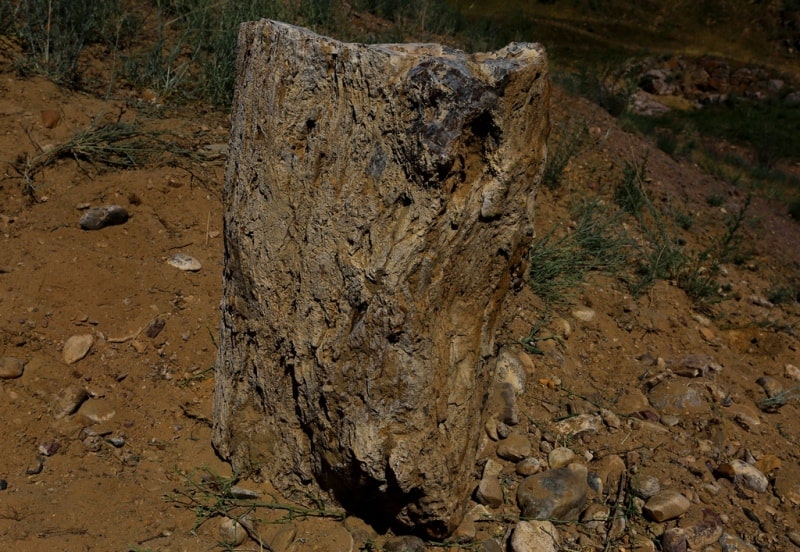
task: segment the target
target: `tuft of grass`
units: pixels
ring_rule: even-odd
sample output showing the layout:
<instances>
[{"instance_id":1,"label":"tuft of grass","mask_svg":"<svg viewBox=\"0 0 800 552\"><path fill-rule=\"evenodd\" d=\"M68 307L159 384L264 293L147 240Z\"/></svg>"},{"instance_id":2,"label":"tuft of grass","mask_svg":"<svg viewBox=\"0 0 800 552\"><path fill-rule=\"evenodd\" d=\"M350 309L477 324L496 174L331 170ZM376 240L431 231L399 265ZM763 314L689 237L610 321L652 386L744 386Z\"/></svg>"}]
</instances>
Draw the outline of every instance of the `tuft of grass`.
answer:
<instances>
[{"instance_id":1,"label":"tuft of grass","mask_svg":"<svg viewBox=\"0 0 800 552\"><path fill-rule=\"evenodd\" d=\"M60 83L78 87L82 81L82 69L80 65L80 56L86 46L99 43L112 47L119 38L119 32L123 27L123 17L118 0L106 0L99 2L92 0L19 0L10 19L8 12L10 2L2 2L3 7L0 12L4 26L13 27L27 52L27 58L19 61L18 68L25 73L41 73Z\"/></svg>"},{"instance_id":2,"label":"tuft of grass","mask_svg":"<svg viewBox=\"0 0 800 552\"><path fill-rule=\"evenodd\" d=\"M625 211L639 218L643 207L649 202L645 190L644 185L646 177L646 166L647 160L646 158L641 162L626 162L624 167L622 180L618 184L615 189L615 202Z\"/></svg>"},{"instance_id":3,"label":"tuft of grass","mask_svg":"<svg viewBox=\"0 0 800 552\"><path fill-rule=\"evenodd\" d=\"M551 189L559 188L562 174L572 158L578 153L585 143L588 130L585 122L578 123L574 121L562 127L556 127L556 131L550 134L553 144L548 153L548 158L544 169L542 181L544 185Z\"/></svg>"},{"instance_id":4,"label":"tuft of grass","mask_svg":"<svg viewBox=\"0 0 800 552\"><path fill-rule=\"evenodd\" d=\"M711 207L721 207L724 203L724 195L713 193L707 197L706 200L707 205Z\"/></svg>"},{"instance_id":5,"label":"tuft of grass","mask_svg":"<svg viewBox=\"0 0 800 552\"><path fill-rule=\"evenodd\" d=\"M226 517L237 521L254 541L267 550L271 549L252 521L256 513L266 510L283 512L283 517L269 523L289 523L297 519L305 519L311 517L324 517L342 520L347 516L344 511L327 507L320 498L309 497L316 506L308 507L280 502L273 497L270 501L261 500L258 493L249 492L236 486L239 476L223 477L209 469L204 469L197 473L179 474L184 480L184 487L164 496L165 501L194 511L196 518L193 531L211 519L218 517Z\"/></svg>"},{"instance_id":6,"label":"tuft of grass","mask_svg":"<svg viewBox=\"0 0 800 552\"><path fill-rule=\"evenodd\" d=\"M564 302L571 289L583 281L588 273L595 271L615 273L625 266L628 256L628 251L633 245L632 241L622 232L619 217L598 200L592 200L580 207L576 213L577 221L573 230L559 237L555 236L560 227L554 226L543 236L532 243L529 253L529 264L528 281L534 293L541 297L549 304Z\"/></svg>"},{"instance_id":7,"label":"tuft of grass","mask_svg":"<svg viewBox=\"0 0 800 552\"><path fill-rule=\"evenodd\" d=\"M78 131L68 140L49 148L43 148L29 136L37 151L32 155L20 155L10 166L24 182L25 193L35 202L39 201L36 179L37 174L60 159L71 158L79 163L88 163L96 168L100 166L118 169L127 169L139 167L166 153L191 159L195 157L194 153L167 139L165 133L145 130L135 122L126 122L119 120L106 121L96 118L91 125Z\"/></svg>"}]
</instances>

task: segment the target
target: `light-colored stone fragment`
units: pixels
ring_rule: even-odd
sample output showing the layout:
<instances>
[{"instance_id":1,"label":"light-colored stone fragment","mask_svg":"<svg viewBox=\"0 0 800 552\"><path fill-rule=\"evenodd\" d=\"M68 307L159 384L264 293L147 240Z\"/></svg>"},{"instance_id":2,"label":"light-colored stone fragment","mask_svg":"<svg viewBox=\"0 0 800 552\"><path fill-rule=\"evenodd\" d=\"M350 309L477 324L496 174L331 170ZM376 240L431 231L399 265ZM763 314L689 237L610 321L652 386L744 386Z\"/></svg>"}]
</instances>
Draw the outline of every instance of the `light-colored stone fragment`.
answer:
<instances>
[{"instance_id":1,"label":"light-colored stone fragment","mask_svg":"<svg viewBox=\"0 0 800 552\"><path fill-rule=\"evenodd\" d=\"M769 482L766 476L754 466L743 461L737 459L719 465L717 469L718 473L733 480L737 484L748 489L758 492L765 492L769 486Z\"/></svg>"},{"instance_id":2,"label":"light-colored stone fragment","mask_svg":"<svg viewBox=\"0 0 800 552\"><path fill-rule=\"evenodd\" d=\"M559 421L554 424L554 429L560 436L576 436L584 432L597 433L603 429L604 425L601 416L593 414L581 414Z\"/></svg>"},{"instance_id":3,"label":"light-colored stone fragment","mask_svg":"<svg viewBox=\"0 0 800 552\"><path fill-rule=\"evenodd\" d=\"M512 430L512 433L498 444L497 455L502 459L514 462L520 461L530 455L532 451L532 446L528 437Z\"/></svg>"},{"instance_id":4,"label":"light-colored stone fragment","mask_svg":"<svg viewBox=\"0 0 800 552\"><path fill-rule=\"evenodd\" d=\"M62 352L62 357L65 363L72 364L82 359L87 355L94 343L94 337L92 334L72 335L64 344Z\"/></svg>"},{"instance_id":5,"label":"light-colored stone fragment","mask_svg":"<svg viewBox=\"0 0 800 552\"><path fill-rule=\"evenodd\" d=\"M690 501L682 494L676 490L664 490L650 497L644 505L643 512L645 516L654 521L661 522L679 517L685 513L691 505Z\"/></svg>"},{"instance_id":6,"label":"light-colored stone fragment","mask_svg":"<svg viewBox=\"0 0 800 552\"><path fill-rule=\"evenodd\" d=\"M571 449L564 447L557 447L548 454L548 462L550 469L555 469L563 467L576 461L577 456Z\"/></svg>"},{"instance_id":7,"label":"light-colored stone fragment","mask_svg":"<svg viewBox=\"0 0 800 552\"><path fill-rule=\"evenodd\" d=\"M511 539L511 548L512 552L557 552L560 548L560 537L557 528L549 521L519 521L515 527Z\"/></svg>"},{"instance_id":8,"label":"light-colored stone fragment","mask_svg":"<svg viewBox=\"0 0 800 552\"><path fill-rule=\"evenodd\" d=\"M19 358L13 357L2 357L0 360L0 379L14 379L22 376L24 370L25 362Z\"/></svg>"}]
</instances>

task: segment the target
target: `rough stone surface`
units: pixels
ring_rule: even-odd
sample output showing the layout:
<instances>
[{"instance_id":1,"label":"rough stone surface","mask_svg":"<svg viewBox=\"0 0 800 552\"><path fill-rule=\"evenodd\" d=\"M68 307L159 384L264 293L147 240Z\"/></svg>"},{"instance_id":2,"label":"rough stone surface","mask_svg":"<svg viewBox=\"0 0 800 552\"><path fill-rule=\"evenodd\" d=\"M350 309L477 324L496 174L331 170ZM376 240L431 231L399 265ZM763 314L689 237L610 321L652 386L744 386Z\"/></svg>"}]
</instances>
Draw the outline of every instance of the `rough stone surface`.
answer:
<instances>
[{"instance_id":1,"label":"rough stone surface","mask_svg":"<svg viewBox=\"0 0 800 552\"><path fill-rule=\"evenodd\" d=\"M521 521L516 525L511 538L511 550L514 552L557 552L559 549L559 535L555 526L550 521Z\"/></svg>"},{"instance_id":2,"label":"rough stone surface","mask_svg":"<svg viewBox=\"0 0 800 552\"><path fill-rule=\"evenodd\" d=\"M564 447L557 447L548 454L548 464L551 469L558 469L576 461L577 457L575 453L571 449Z\"/></svg>"},{"instance_id":3,"label":"rough stone surface","mask_svg":"<svg viewBox=\"0 0 800 552\"><path fill-rule=\"evenodd\" d=\"M649 396L650 403L662 413L667 414L674 414L678 415L687 412L698 413L707 411L709 407L697 387L690 382L683 379L678 379L674 378L665 380L657 385L650 391Z\"/></svg>"},{"instance_id":4,"label":"rough stone surface","mask_svg":"<svg viewBox=\"0 0 800 552\"><path fill-rule=\"evenodd\" d=\"M384 543L383 548L386 552L425 552L426 549L424 541L420 538L415 536L404 535L390 538Z\"/></svg>"},{"instance_id":5,"label":"rough stone surface","mask_svg":"<svg viewBox=\"0 0 800 552\"><path fill-rule=\"evenodd\" d=\"M497 455L501 458L509 461L516 462L528 457L532 451L532 446L528 437L517 432L512 432L508 437L499 443L497 450Z\"/></svg>"},{"instance_id":6,"label":"rough stone surface","mask_svg":"<svg viewBox=\"0 0 800 552\"><path fill-rule=\"evenodd\" d=\"M719 539L719 544L721 545L723 552L757 552L759 548L734 535L725 532Z\"/></svg>"},{"instance_id":7,"label":"rough stone surface","mask_svg":"<svg viewBox=\"0 0 800 552\"><path fill-rule=\"evenodd\" d=\"M298 28L265 20L240 27L237 81L225 189L225 252L220 346L216 366L213 442L219 453L238 469L260 468L261 475L285 491L314 481L356 514L401 523L440 538L456 529L472 488L470 477L482 428L484 399L494 379L491 368L501 304L512 283L512 268L522 262L531 235L532 191L541 174L546 149L548 86L546 57L541 46L516 43L494 53L470 55L438 45L362 45L341 43Z\"/></svg>"},{"instance_id":8,"label":"rough stone surface","mask_svg":"<svg viewBox=\"0 0 800 552\"><path fill-rule=\"evenodd\" d=\"M87 355L94 343L94 337L92 334L72 335L64 344L62 355L64 362L68 364L72 364L82 359Z\"/></svg>"},{"instance_id":9,"label":"rough stone surface","mask_svg":"<svg viewBox=\"0 0 800 552\"><path fill-rule=\"evenodd\" d=\"M756 467L741 460L732 460L731 462L723 463L718 466L717 471L719 475L729 478L737 484L754 491L759 492L765 492L769 486L769 482L766 476Z\"/></svg>"},{"instance_id":10,"label":"rough stone surface","mask_svg":"<svg viewBox=\"0 0 800 552\"><path fill-rule=\"evenodd\" d=\"M571 520L577 519L586 502L588 490L587 477L588 471L585 465L575 463L565 467L553 470L549 470L529 477L522 481L518 487L517 494L517 501L522 517L536 519L548 519Z\"/></svg>"},{"instance_id":11,"label":"rough stone surface","mask_svg":"<svg viewBox=\"0 0 800 552\"><path fill-rule=\"evenodd\" d=\"M2 357L0 360L0 379L12 379L21 377L24 371L24 361L15 357Z\"/></svg>"},{"instance_id":12,"label":"rough stone surface","mask_svg":"<svg viewBox=\"0 0 800 552\"><path fill-rule=\"evenodd\" d=\"M664 490L650 497L647 501L643 509L645 516L654 521L659 522L676 518L681 516L688 510L691 505L690 501L677 490Z\"/></svg>"}]
</instances>

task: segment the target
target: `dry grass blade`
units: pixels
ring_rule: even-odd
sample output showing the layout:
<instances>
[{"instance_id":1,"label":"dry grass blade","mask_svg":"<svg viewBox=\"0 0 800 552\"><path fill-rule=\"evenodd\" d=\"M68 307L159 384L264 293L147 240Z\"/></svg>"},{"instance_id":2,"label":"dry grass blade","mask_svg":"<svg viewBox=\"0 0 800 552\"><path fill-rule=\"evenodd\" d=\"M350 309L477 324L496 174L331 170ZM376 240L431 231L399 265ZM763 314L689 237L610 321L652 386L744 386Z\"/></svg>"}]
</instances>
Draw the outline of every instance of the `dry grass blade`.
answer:
<instances>
[{"instance_id":1,"label":"dry grass blade","mask_svg":"<svg viewBox=\"0 0 800 552\"><path fill-rule=\"evenodd\" d=\"M196 515L195 530L209 520L216 517L226 517L236 521L242 526L251 538L266 550L270 549L259 533L252 520L252 514L260 510L283 511L284 516L268 523L286 523L298 519L313 517L324 517L343 521L346 515L344 511L328 509L321 504L316 508L308 508L292 504L281 503L274 499L270 502L257 500L252 498L239 498L240 492L234 487L235 477L225 478L205 469L198 480L193 479L190 474L181 474L187 484L185 489L175 489L172 494L164 496L164 500L183 506L194 511Z\"/></svg>"},{"instance_id":2,"label":"dry grass blade","mask_svg":"<svg viewBox=\"0 0 800 552\"><path fill-rule=\"evenodd\" d=\"M50 148L43 148L28 134L37 151L36 155L20 155L16 161L11 164L14 169L25 182L24 192L35 202L39 202L36 195L35 180L37 174L60 159L72 158L79 162L87 162L93 165L100 165L114 169L130 169L140 167L166 153L194 159L194 153L165 138L165 132L142 129L140 124L118 121L95 123L73 135L70 139Z\"/></svg>"}]
</instances>

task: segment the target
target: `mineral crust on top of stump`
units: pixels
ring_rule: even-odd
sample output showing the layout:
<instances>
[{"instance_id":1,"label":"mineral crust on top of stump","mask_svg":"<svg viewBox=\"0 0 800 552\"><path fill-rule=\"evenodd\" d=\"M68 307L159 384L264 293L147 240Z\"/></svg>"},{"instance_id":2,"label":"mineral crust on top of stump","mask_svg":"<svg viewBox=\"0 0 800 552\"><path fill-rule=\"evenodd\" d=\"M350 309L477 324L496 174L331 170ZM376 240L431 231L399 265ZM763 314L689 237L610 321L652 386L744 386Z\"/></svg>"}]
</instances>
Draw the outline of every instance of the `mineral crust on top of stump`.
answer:
<instances>
[{"instance_id":1,"label":"mineral crust on top of stump","mask_svg":"<svg viewBox=\"0 0 800 552\"><path fill-rule=\"evenodd\" d=\"M283 491L320 489L369 521L411 526L439 538L455 529L476 483L472 476L496 354L494 339L501 306L516 272L520 272L532 228L533 192L545 160L549 90L546 55L540 45L516 42L494 53L470 54L433 44L365 45L342 43L293 26L265 20L242 25L239 36L238 71L225 190L225 260L219 353L217 358L213 440L217 450L242 472L255 469Z\"/></svg>"}]
</instances>

